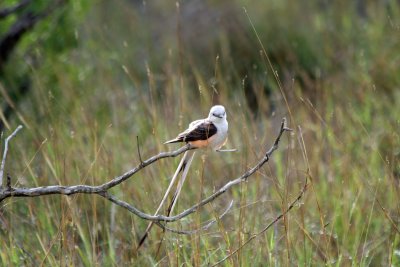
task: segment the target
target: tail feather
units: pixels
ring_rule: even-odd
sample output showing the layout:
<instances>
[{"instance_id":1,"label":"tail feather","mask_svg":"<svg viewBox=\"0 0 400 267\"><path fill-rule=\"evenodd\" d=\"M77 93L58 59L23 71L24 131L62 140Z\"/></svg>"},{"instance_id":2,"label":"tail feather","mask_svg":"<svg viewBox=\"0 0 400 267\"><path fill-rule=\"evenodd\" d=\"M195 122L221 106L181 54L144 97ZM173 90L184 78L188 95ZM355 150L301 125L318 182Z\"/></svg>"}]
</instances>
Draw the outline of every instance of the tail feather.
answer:
<instances>
[{"instance_id":1,"label":"tail feather","mask_svg":"<svg viewBox=\"0 0 400 267\"><path fill-rule=\"evenodd\" d=\"M176 138L165 142L164 144L176 143L181 142L182 142L182 140L178 138Z\"/></svg>"},{"instance_id":2,"label":"tail feather","mask_svg":"<svg viewBox=\"0 0 400 267\"><path fill-rule=\"evenodd\" d=\"M183 164L186 162L188 154L189 151L186 151L183 156L180 163L179 164L177 169L174 174L174 175L171 180L170 184L167 189L161 201L159 206L155 212L155 215L157 215L161 209L167 198L177 178L179 173L182 169ZM146 229L145 233L140 240L138 245L136 249L136 252L138 252L140 248L141 248L145 241L148 236L148 234L154 223L152 220L148 225ZM174 140L169 140L172 141Z\"/></svg>"}]
</instances>

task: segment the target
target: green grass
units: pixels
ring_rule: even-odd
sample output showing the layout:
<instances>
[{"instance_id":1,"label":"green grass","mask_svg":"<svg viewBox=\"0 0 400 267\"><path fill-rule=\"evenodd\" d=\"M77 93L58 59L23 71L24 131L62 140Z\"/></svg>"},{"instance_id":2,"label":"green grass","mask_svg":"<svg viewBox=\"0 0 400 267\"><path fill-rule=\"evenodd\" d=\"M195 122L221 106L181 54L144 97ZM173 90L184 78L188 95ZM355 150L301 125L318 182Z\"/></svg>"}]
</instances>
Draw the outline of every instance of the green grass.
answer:
<instances>
[{"instance_id":1,"label":"green grass","mask_svg":"<svg viewBox=\"0 0 400 267\"><path fill-rule=\"evenodd\" d=\"M236 1L234 5L210 3L202 17L210 25L202 34L188 35L184 31L187 20L181 19L181 33L176 28L176 3L149 4L144 12L123 1L99 1L84 12L79 5L69 7L83 12L74 21L74 45L57 53L46 54L47 49L34 42L40 67L29 65L24 69L32 80L32 91L16 108L18 114L10 119L8 134L20 123L26 127L12 140L6 169L11 175L14 186L100 184L139 164L135 138L139 136L142 157L147 158L161 151L175 149L176 145L167 146L162 143L185 129L190 121L205 116L215 102L226 106L230 128L228 147L238 148L239 152L220 154L202 151L197 154L179 201L176 212L191 206L253 165L273 142L282 117L287 117L289 126L295 130L292 134L284 134L280 146L267 165L249 179L185 220L169 225L175 228L192 229L217 216L233 198L234 206L226 216L207 231L188 236L166 233L160 255L155 255L162 232L154 227L147 242L139 254L135 254L136 245L148 223L97 196L83 195L9 199L1 203L0 224L0 265L29 266L128 266L169 265L202 266L215 263L237 248L284 210L300 191L308 172L310 185L300 204L268 231L251 242L224 263L228 266L396 266L400 264L399 217L400 129L399 22L397 1L388 1L388 7L372 3L366 5L368 18L363 19L352 6L339 2L325 9L312 1L308 4L285 1L256 2ZM180 159L160 160L113 189L111 193L149 213L154 212ZM283 86L278 86L267 61L259 52L261 48L241 6L246 7ZM229 27L211 19L213 10L225 10L223 5L232 6L237 19L226 23L239 23L240 27ZM255 115L248 101L248 88L243 85L244 75L241 66L253 66L247 79L252 79L258 108ZM21 49L14 56L15 61L25 52ZM185 7L181 2L180 11L183 15ZM48 29L39 25L39 33ZM9 81L13 66L9 66Z\"/></svg>"}]
</instances>

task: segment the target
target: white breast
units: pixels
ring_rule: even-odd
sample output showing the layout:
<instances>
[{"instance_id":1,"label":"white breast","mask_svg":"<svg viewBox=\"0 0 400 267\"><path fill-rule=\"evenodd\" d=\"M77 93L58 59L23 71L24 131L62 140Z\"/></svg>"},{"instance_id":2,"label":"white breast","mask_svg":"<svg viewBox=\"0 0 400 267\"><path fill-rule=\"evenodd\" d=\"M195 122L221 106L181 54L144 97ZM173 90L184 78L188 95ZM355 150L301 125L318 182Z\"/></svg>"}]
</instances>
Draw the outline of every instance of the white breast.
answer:
<instances>
[{"instance_id":1,"label":"white breast","mask_svg":"<svg viewBox=\"0 0 400 267\"><path fill-rule=\"evenodd\" d=\"M221 148L224 144L226 142L228 129L228 122L225 120L219 123L214 123L214 124L217 128L217 133L213 136L210 138L209 143L210 147L215 150Z\"/></svg>"}]
</instances>

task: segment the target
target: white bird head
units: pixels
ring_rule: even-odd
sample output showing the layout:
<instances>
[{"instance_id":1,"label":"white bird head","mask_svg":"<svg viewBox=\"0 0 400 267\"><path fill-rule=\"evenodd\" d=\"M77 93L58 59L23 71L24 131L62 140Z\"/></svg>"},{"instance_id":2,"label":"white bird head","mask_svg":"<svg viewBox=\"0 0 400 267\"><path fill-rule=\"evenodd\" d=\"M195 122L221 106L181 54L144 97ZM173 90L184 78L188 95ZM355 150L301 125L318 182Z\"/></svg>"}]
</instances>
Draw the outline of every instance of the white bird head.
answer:
<instances>
[{"instance_id":1,"label":"white bird head","mask_svg":"<svg viewBox=\"0 0 400 267\"><path fill-rule=\"evenodd\" d=\"M210 112L208 118L208 119L213 122L220 122L226 120L226 114L224 106L220 105L215 105L217 106L213 106L210 110Z\"/></svg>"}]
</instances>

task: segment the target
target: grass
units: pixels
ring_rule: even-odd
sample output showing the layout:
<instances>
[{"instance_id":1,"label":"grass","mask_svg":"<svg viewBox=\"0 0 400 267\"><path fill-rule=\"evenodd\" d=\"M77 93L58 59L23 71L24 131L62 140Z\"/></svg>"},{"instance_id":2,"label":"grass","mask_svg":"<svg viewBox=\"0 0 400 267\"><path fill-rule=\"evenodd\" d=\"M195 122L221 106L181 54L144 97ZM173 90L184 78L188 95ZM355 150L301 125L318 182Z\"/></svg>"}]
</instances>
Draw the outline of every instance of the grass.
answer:
<instances>
[{"instance_id":1,"label":"grass","mask_svg":"<svg viewBox=\"0 0 400 267\"><path fill-rule=\"evenodd\" d=\"M97 197L84 195L68 197L50 196L28 199L9 199L1 204L0 226L0 265L89 266L205 265L215 263L237 248L276 217L300 191L306 176L310 174L310 186L300 204L271 229L248 244L224 263L229 266L289 266L396 266L400 264L399 211L400 121L398 11L398 4L391 0L386 7L373 3L366 4L367 19L358 14L357 9L338 2L323 9L313 2L306 5L273 0L268 4L238 1L233 5L212 3L200 8L200 18L185 18L188 5L180 4L180 23L175 3L153 3L142 9L135 9L126 1L99 1L76 20L76 46L48 57L44 49L36 48L41 66L28 66L33 88L17 109L19 115L10 119L10 131L23 122L25 129L12 141L6 169L17 186L33 186L57 184L99 184L139 164L135 136L139 136L143 158L174 148L161 144L186 128L190 121L206 115L212 103L221 103L227 108L230 131L227 147L238 148L239 152L220 154L201 152L197 154L177 207L176 213L195 203L229 180L237 177L258 159L275 138L282 117L286 116L295 133L284 135L281 145L268 164L248 180L195 214L171 227L189 229L217 216L230 200L235 200L233 210L209 230L188 237L166 232L160 256L155 255L162 232L154 227L145 246L137 256L134 248L148 223ZM179 161L179 158L159 161L112 190L113 194L149 213L155 210ZM281 91L265 58L259 55L260 47L241 6L246 7L282 84ZM205 30L192 35L184 30L196 19L204 19ZM255 101L251 101L241 66L253 66L246 79L252 79ZM238 19L224 23L213 20L215 13L230 10ZM304 139L304 148L300 137L300 128Z\"/></svg>"}]
</instances>

